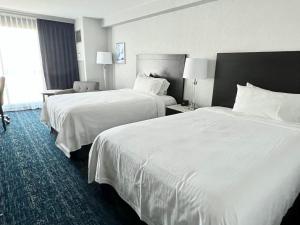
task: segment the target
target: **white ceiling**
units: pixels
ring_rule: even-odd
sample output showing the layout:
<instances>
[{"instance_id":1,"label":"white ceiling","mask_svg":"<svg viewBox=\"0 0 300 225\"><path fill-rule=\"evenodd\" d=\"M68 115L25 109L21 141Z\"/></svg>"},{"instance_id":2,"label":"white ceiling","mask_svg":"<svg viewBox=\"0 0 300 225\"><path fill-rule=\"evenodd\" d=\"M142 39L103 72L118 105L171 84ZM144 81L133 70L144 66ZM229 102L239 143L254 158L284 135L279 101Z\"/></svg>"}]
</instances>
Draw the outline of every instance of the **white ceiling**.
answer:
<instances>
[{"instance_id":1,"label":"white ceiling","mask_svg":"<svg viewBox=\"0 0 300 225\"><path fill-rule=\"evenodd\" d=\"M207 3L219 0L0 0L0 12L1 9L28 13L74 19L81 17L87 17L100 18L104 19L104 26L110 26L151 16L175 10Z\"/></svg>"},{"instance_id":2,"label":"white ceiling","mask_svg":"<svg viewBox=\"0 0 300 225\"><path fill-rule=\"evenodd\" d=\"M74 19L83 16L89 17L102 18L108 16L112 14L120 13L124 10L130 10L134 8L151 2L155 0L0 0L0 7L6 9L38 14L68 18Z\"/></svg>"}]
</instances>

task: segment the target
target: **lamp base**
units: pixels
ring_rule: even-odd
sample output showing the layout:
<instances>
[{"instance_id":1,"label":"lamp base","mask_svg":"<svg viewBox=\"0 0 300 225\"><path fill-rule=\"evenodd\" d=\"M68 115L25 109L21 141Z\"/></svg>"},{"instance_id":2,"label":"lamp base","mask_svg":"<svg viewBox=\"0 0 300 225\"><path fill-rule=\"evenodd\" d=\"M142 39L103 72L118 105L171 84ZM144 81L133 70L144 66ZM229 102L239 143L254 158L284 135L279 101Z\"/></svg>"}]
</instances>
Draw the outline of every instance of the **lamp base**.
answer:
<instances>
[{"instance_id":1,"label":"lamp base","mask_svg":"<svg viewBox=\"0 0 300 225\"><path fill-rule=\"evenodd\" d=\"M107 70L106 65L103 65L103 75L104 89L107 90Z\"/></svg>"},{"instance_id":2,"label":"lamp base","mask_svg":"<svg viewBox=\"0 0 300 225\"><path fill-rule=\"evenodd\" d=\"M191 110L195 110L197 107L196 108L196 103L192 102L191 103L189 106L190 111Z\"/></svg>"},{"instance_id":3,"label":"lamp base","mask_svg":"<svg viewBox=\"0 0 300 225\"><path fill-rule=\"evenodd\" d=\"M195 89L197 84L197 80L195 77L193 84L193 96L189 109L191 110L195 110L196 109L195 96Z\"/></svg>"}]
</instances>

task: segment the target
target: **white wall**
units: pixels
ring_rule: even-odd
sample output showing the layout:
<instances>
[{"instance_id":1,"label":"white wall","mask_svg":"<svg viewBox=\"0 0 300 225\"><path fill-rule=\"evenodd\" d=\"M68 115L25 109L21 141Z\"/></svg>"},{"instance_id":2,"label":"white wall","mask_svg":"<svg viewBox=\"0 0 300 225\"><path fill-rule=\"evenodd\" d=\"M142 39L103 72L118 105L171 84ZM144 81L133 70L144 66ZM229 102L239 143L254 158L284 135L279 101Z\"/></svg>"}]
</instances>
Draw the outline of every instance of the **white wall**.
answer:
<instances>
[{"instance_id":1,"label":"white wall","mask_svg":"<svg viewBox=\"0 0 300 225\"><path fill-rule=\"evenodd\" d=\"M101 65L96 64L96 57L97 51L107 51L109 43L108 41L107 30L110 28L103 28L102 24L102 20L84 17L83 17L76 20L75 27L76 30L80 29L81 33L82 41L76 45L77 47L77 51L81 57L78 57L79 68L80 76L80 80L85 81L96 81L100 82L100 88L102 89L104 88L103 75L103 70Z\"/></svg>"},{"instance_id":2,"label":"white wall","mask_svg":"<svg viewBox=\"0 0 300 225\"><path fill-rule=\"evenodd\" d=\"M85 67L84 54L84 46L83 41L76 43L77 55L79 71L79 77L81 81L85 81L86 79ZM82 18L77 18L74 25L75 27L75 31L82 30L83 25L82 22Z\"/></svg>"},{"instance_id":3,"label":"white wall","mask_svg":"<svg viewBox=\"0 0 300 225\"><path fill-rule=\"evenodd\" d=\"M209 73L212 78L214 75L215 61L217 52L265 51L294 50L300 50L300 15L299 11L300 7L300 0L295 0L221 0L201 5L125 24L112 27L111 35L112 41L112 48L114 48L116 42L124 41L126 44L126 65L118 64L114 66L115 82L115 88L132 87L134 82L136 70L135 59L137 54L142 53L182 53L189 54L190 57L202 57L210 59ZM203 80L198 83L197 93L197 102L203 106L211 105L213 82L213 78L207 80ZM190 81L186 83L185 98L189 97L192 89Z\"/></svg>"}]
</instances>

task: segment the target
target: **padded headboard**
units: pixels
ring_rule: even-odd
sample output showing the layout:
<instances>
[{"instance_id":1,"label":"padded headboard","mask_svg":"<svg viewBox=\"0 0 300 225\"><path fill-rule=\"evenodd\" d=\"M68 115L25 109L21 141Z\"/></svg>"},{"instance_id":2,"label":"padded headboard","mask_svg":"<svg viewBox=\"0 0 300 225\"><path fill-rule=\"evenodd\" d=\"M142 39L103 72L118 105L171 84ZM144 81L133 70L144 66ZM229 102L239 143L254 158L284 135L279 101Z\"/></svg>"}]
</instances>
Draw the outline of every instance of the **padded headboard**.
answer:
<instances>
[{"instance_id":1,"label":"padded headboard","mask_svg":"<svg viewBox=\"0 0 300 225\"><path fill-rule=\"evenodd\" d=\"M214 106L233 107L237 91L236 84L244 85L248 82L254 85L273 91L293 93L300 93L300 51L292 51L290 52L260 52L238 53L218 53L217 58L212 105Z\"/></svg>"},{"instance_id":2,"label":"padded headboard","mask_svg":"<svg viewBox=\"0 0 300 225\"><path fill-rule=\"evenodd\" d=\"M184 83L183 74L186 56L185 54L138 54L136 60L137 71L136 69L137 74L142 73L150 73L158 75L160 77L167 79L170 83L168 90L168 95L169 95L175 98L178 104L182 102L183 97Z\"/></svg>"}]
</instances>

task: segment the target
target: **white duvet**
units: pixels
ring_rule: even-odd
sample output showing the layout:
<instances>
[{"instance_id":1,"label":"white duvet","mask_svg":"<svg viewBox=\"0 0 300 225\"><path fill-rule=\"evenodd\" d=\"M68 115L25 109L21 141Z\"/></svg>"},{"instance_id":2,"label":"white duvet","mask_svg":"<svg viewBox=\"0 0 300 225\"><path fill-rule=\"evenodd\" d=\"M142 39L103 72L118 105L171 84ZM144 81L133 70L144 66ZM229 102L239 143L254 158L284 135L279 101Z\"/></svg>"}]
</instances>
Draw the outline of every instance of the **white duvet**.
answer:
<instances>
[{"instance_id":1,"label":"white duvet","mask_svg":"<svg viewBox=\"0 0 300 225\"><path fill-rule=\"evenodd\" d=\"M89 158L89 182L107 183L113 186L124 200L129 203L141 219L151 225L279 225L287 210L291 207L299 192L300 188L300 127L295 125L252 117L242 116L221 108L209 108L167 117L117 127L103 132L94 141Z\"/></svg>"},{"instance_id":2,"label":"white duvet","mask_svg":"<svg viewBox=\"0 0 300 225\"><path fill-rule=\"evenodd\" d=\"M158 96L135 91L131 89L123 89L118 90L95 92L90 92L74 94L69 94L54 96L50 97L46 102L43 107L41 115L41 120L55 129L58 133L56 144L68 157L70 157L70 153L81 148L81 146L92 143L96 136L101 132L105 130L116 126L154 118L165 115L165 106L163 101Z\"/></svg>"}]
</instances>

